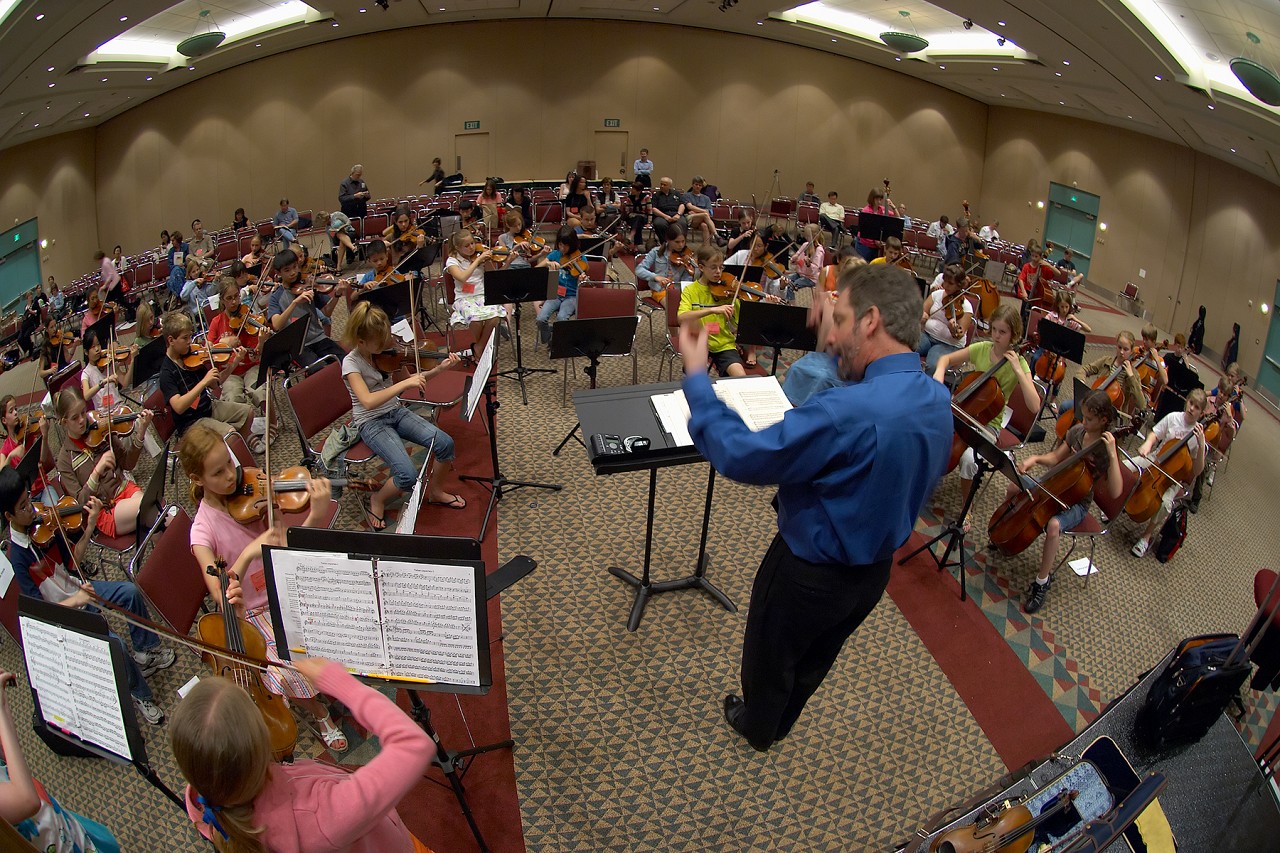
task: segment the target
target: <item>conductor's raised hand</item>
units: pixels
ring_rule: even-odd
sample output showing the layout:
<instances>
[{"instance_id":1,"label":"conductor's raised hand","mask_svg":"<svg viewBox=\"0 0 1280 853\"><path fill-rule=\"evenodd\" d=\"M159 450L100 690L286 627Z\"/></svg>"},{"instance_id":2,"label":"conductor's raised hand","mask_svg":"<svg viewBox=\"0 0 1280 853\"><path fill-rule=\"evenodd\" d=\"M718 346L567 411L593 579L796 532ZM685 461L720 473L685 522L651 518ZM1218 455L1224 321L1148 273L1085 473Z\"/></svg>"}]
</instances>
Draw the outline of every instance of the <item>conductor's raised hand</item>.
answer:
<instances>
[{"instance_id":1,"label":"conductor's raised hand","mask_svg":"<svg viewBox=\"0 0 1280 853\"><path fill-rule=\"evenodd\" d=\"M709 357L708 344L708 333L705 325L700 322L687 322L680 325L680 350L686 375L693 375L706 372Z\"/></svg>"}]
</instances>

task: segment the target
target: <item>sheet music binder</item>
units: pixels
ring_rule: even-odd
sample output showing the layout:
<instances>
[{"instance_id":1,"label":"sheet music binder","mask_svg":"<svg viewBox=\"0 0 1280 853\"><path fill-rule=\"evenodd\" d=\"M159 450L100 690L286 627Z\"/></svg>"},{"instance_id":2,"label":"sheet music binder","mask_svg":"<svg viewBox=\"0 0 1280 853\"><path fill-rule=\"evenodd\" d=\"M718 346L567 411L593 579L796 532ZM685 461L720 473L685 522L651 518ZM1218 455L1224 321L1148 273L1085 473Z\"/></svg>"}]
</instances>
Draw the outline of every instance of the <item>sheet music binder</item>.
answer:
<instances>
[{"instance_id":1,"label":"sheet music binder","mask_svg":"<svg viewBox=\"0 0 1280 853\"><path fill-rule=\"evenodd\" d=\"M359 677L412 689L484 695L492 685L485 588L485 567L483 561L403 558L351 553L310 551L294 548L266 547L262 551L270 613L281 659L290 660L292 655L318 654L340 661ZM297 576L299 571L323 572L326 580L310 584L307 578ZM364 582L366 571L368 587L358 587L353 581ZM315 610L308 610L308 601L315 601Z\"/></svg>"}]
</instances>

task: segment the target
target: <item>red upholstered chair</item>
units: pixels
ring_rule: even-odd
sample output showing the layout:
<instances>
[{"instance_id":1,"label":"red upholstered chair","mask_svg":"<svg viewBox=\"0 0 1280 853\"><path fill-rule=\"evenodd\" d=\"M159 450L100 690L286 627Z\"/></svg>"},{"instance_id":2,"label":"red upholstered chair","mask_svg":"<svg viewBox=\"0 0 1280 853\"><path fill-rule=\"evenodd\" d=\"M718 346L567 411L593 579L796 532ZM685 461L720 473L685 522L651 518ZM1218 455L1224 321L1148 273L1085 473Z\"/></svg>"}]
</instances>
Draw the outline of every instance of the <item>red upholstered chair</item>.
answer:
<instances>
[{"instance_id":1,"label":"red upholstered chair","mask_svg":"<svg viewBox=\"0 0 1280 853\"><path fill-rule=\"evenodd\" d=\"M1037 406L1033 409L1027 406L1020 392L1015 391L1012 400L1006 401L1012 410L1010 421L1000 432L997 442L1002 451L1018 449L1026 444L1028 435L1035 424L1046 396L1046 390L1039 382L1035 382L1038 396Z\"/></svg>"},{"instance_id":2,"label":"red upholstered chair","mask_svg":"<svg viewBox=\"0 0 1280 853\"><path fill-rule=\"evenodd\" d=\"M1062 531L1062 536L1067 537L1071 544L1066 554L1054 567L1054 573L1069 560L1080 539L1088 539L1090 547L1089 554L1090 566L1092 567L1097 541L1100 537L1105 536L1117 520L1124 516L1124 507L1130 497L1140 483L1139 473L1124 463L1130 458L1122 448L1116 447L1120 458L1119 467L1122 479L1122 483L1119 497L1113 500L1100 489L1094 492L1094 505L1082 521L1074 529ZM1085 585L1088 585L1091 572L1085 575ZM1100 513L1103 520L1099 520L1096 513Z\"/></svg>"},{"instance_id":3,"label":"red upholstered chair","mask_svg":"<svg viewBox=\"0 0 1280 853\"><path fill-rule=\"evenodd\" d=\"M577 319L586 319L612 317L637 317L638 325L636 289L632 286L628 285L617 287L580 287L578 295ZM569 358L563 369L562 396L562 406L567 402L568 379L570 372L576 372L576 359ZM633 363L632 384L638 384L638 363L633 340L633 344L629 354Z\"/></svg>"},{"instance_id":4,"label":"red upholstered chair","mask_svg":"<svg viewBox=\"0 0 1280 853\"><path fill-rule=\"evenodd\" d=\"M340 419L345 419L352 407L348 389L342 378L340 362L327 356L316 363L319 367L311 372L297 372L286 381L286 398L304 455L300 463L317 470L322 466L321 458L322 442L316 440L318 435ZM348 465L363 464L375 458L371 449L362 441L357 441L343 456Z\"/></svg>"},{"instance_id":5,"label":"red upholstered chair","mask_svg":"<svg viewBox=\"0 0 1280 853\"><path fill-rule=\"evenodd\" d=\"M204 580L204 569L192 555L190 543L191 519L181 507L170 508L145 535L137 555L128 568L129 576L142 592L154 612L174 631L184 636L189 633L204 605L208 589Z\"/></svg>"},{"instance_id":6,"label":"red upholstered chair","mask_svg":"<svg viewBox=\"0 0 1280 853\"><path fill-rule=\"evenodd\" d=\"M18 599L21 592L16 578L9 583L8 588L0 599L0 626L4 627L16 643L21 644L21 639L18 615ZM9 540L6 538L2 546L7 558L8 544Z\"/></svg>"}]
</instances>

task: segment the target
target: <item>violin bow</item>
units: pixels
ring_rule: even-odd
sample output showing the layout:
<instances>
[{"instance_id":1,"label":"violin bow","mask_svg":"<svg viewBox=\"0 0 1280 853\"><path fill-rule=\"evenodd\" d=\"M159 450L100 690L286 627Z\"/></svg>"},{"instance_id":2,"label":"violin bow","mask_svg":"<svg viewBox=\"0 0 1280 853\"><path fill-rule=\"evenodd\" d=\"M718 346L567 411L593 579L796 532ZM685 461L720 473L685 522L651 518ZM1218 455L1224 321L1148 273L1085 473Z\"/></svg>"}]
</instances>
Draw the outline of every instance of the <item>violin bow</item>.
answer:
<instances>
[{"instance_id":1,"label":"violin bow","mask_svg":"<svg viewBox=\"0 0 1280 853\"><path fill-rule=\"evenodd\" d=\"M274 501L270 452L271 441L267 440L264 444L264 465L267 476L267 520L268 530L274 530L275 524ZM273 394L273 371L269 370L266 379L266 394L264 400L264 422L266 426L267 438L269 439L269 427L271 415L271 402Z\"/></svg>"}]
</instances>

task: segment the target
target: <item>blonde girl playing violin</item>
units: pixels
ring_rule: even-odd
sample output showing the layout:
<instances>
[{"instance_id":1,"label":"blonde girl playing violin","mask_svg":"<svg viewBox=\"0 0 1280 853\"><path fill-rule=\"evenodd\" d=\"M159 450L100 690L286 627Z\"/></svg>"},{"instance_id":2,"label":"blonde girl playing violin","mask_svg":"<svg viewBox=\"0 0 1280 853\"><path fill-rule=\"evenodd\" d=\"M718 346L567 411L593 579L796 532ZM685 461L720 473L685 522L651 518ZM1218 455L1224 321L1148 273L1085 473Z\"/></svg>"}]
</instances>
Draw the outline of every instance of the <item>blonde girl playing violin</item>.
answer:
<instances>
[{"instance_id":1,"label":"blonde girl playing violin","mask_svg":"<svg viewBox=\"0 0 1280 853\"><path fill-rule=\"evenodd\" d=\"M63 489L83 506L90 497L97 497L105 505L96 527L109 539L136 531L142 493L130 473L139 460L146 431L152 421L152 413L144 408L138 415L130 432L122 435L110 429L99 445L91 447L86 443L90 426L86 404L78 388L68 387L59 392L54 408L67 438L59 449L56 463Z\"/></svg>"},{"instance_id":2,"label":"blonde girl playing violin","mask_svg":"<svg viewBox=\"0 0 1280 853\"><path fill-rule=\"evenodd\" d=\"M454 284L454 298L450 324L467 324L476 342L477 353L483 350L489 338L505 315L505 307L498 305L486 305L484 295L485 265L492 263L503 269L510 267L517 256L513 250L503 262L495 261L493 249L487 248L479 252L476 241L470 233L458 230L450 238L450 253L444 267L444 272L452 277Z\"/></svg>"},{"instance_id":3,"label":"blonde girl playing violin","mask_svg":"<svg viewBox=\"0 0 1280 853\"><path fill-rule=\"evenodd\" d=\"M186 431L181 448L180 461L191 483L191 493L198 506L190 531L191 551L201 567L214 566L220 559L227 564L229 573L228 599L239 615L255 626L265 636L268 661L280 663L267 602L266 583L261 554L263 545L285 545L284 526L277 515L277 527L268 528L264 517L241 524L230 513L230 501L240 485L241 472L224 440L215 430L197 425ZM259 674L266 689L299 705L316 721L326 746L340 752L347 748L347 741L310 684L291 669L272 668ZM321 527L332 494L328 479L308 479L309 512L302 526ZM214 603L221 602L220 578L202 572Z\"/></svg>"}]
</instances>

